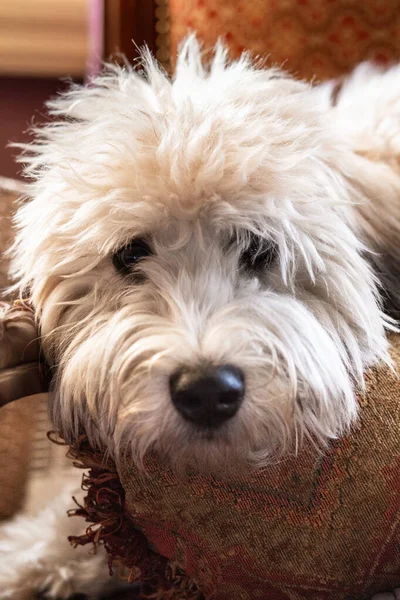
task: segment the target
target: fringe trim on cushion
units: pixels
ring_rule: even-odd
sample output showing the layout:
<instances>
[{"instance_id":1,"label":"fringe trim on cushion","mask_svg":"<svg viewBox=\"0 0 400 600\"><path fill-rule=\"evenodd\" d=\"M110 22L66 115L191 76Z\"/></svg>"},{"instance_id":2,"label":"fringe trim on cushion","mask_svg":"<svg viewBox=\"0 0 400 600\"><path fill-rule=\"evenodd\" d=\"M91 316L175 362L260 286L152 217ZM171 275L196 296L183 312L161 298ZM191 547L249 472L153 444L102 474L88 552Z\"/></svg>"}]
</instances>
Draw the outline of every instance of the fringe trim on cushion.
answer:
<instances>
[{"instance_id":1,"label":"fringe trim on cushion","mask_svg":"<svg viewBox=\"0 0 400 600\"><path fill-rule=\"evenodd\" d=\"M134 525L125 509L125 493L120 481L115 465L102 451L90 447L86 435L81 435L75 445L68 450L67 457L72 459L75 467L89 470L88 474L82 474L82 488L86 493L83 506L73 499L77 507L68 511L69 516L81 516L90 524L83 535L68 537L69 541L75 547L93 543L95 552L98 545L104 545L109 557L109 570L111 576L115 567L121 572L127 572L128 582L140 582L142 587L141 595L142 599L163 600L202 600L203 597L195 583L183 572L181 568L149 548L146 538ZM57 432L49 432L48 436L51 441L57 444L66 445Z\"/></svg>"}]
</instances>

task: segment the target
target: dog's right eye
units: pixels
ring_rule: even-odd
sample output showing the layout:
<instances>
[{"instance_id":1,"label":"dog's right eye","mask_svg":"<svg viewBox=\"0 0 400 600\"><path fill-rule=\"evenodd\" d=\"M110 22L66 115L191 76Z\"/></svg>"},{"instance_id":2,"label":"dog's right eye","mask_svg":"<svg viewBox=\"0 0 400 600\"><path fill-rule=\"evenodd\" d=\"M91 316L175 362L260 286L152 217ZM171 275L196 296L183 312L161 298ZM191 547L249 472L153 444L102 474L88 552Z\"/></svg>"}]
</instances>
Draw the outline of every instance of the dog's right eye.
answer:
<instances>
[{"instance_id":1,"label":"dog's right eye","mask_svg":"<svg viewBox=\"0 0 400 600\"><path fill-rule=\"evenodd\" d=\"M277 259L278 251L277 245L271 240L263 240L254 235L250 235L247 245L240 257L240 263L242 267L249 271L261 271L271 266L275 261Z\"/></svg>"},{"instance_id":2,"label":"dog's right eye","mask_svg":"<svg viewBox=\"0 0 400 600\"><path fill-rule=\"evenodd\" d=\"M116 252L113 257L113 262L116 269L123 274L128 274L132 273L135 267L139 262L142 259L152 254L151 250L147 242L141 239L135 239L127 245Z\"/></svg>"}]
</instances>

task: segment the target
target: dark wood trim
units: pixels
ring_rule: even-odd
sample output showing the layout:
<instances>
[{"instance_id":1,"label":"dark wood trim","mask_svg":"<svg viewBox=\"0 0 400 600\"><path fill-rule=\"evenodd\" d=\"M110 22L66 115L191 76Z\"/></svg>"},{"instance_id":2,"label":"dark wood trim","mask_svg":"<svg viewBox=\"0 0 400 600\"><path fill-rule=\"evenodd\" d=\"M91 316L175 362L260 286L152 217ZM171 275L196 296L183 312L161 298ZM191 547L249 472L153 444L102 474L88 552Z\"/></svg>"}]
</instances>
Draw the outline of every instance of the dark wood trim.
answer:
<instances>
[{"instance_id":1,"label":"dark wood trim","mask_svg":"<svg viewBox=\"0 0 400 600\"><path fill-rule=\"evenodd\" d=\"M155 55L156 51L156 4L155 0L105 0L105 59L114 58L116 54L122 53L131 61L138 57L138 48L146 44Z\"/></svg>"}]
</instances>

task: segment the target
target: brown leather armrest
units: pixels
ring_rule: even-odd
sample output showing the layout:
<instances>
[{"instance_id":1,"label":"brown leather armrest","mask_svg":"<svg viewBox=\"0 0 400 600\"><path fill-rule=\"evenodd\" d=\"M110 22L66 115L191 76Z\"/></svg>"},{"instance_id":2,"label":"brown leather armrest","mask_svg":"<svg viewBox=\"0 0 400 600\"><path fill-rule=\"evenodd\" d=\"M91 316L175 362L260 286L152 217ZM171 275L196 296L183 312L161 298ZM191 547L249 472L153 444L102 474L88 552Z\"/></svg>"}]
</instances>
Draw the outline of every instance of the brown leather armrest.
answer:
<instances>
[{"instance_id":1,"label":"brown leather armrest","mask_svg":"<svg viewBox=\"0 0 400 600\"><path fill-rule=\"evenodd\" d=\"M41 363L39 337L32 308L27 302L17 301L12 305L0 302L0 407L15 400L47 391L49 378L46 366Z\"/></svg>"},{"instance_id":2,"label":"brown leather armrest","mask_svg":"<svg viewBox=\"0 0 400 600\"><path fill-rule=\"evenodd\" d=\"M20 398L37 394L42 392L46 392L48 388L48 382L45 370L38 362L33 362L16 366L12 368L0 370L0 407Z\"/></svg>"},{"instance_id":3,"label":"brown leather armrest","mask_svg":"<svg viewBox=\"0 0 400 600\"><path fill-rule=\"evenodd\" d=\"M36 361L39 363L40 352L38 331L37 330L33 311L29 305L21 303L16 303L12 305L0 302L0 369L6 369L23 364L28 364Z\"/></svg>"}]
</instances>

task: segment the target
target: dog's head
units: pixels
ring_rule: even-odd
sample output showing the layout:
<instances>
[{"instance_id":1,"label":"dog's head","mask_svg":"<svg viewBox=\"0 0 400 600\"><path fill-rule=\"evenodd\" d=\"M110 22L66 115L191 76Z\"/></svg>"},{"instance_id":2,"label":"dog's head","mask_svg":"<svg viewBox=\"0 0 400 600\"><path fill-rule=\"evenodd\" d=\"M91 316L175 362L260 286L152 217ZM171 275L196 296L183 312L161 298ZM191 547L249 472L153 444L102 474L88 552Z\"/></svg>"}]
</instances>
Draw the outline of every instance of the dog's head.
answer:
<instances>
[{"instance_id":1,"label":"dog's head","mask_svg":"<svg viewBox=\"0 0 400 600\"><path fill-rule=\"evenodd\" d=\"M53 420L69 440L83 427L94 442L101 442L117 455L128 447L139 462L150 448L167 455L175 466L213 469L264 464L294 449L305 434L320 443L343 432L357 413L354 389L366 365L386 356L384 328L375 282L356 231L351 185L341 171L352 156L344 141L337 138L329 125L325 108L309 85L292 80L279 71L257 69L245 58L229 64L221 46L208 67L203 67L197 43L192 37L180 51L175 77L171 82L148 57L141 76L128 67L111 69L87 87L77 87L49 105L58 121L38 132L37 141L27 148L28 172L32 178L32 201L19 210L15 265L23 290L28 288L40 320L45 352L55 371L52 404Z\"/></svg>"}]
</instances>

